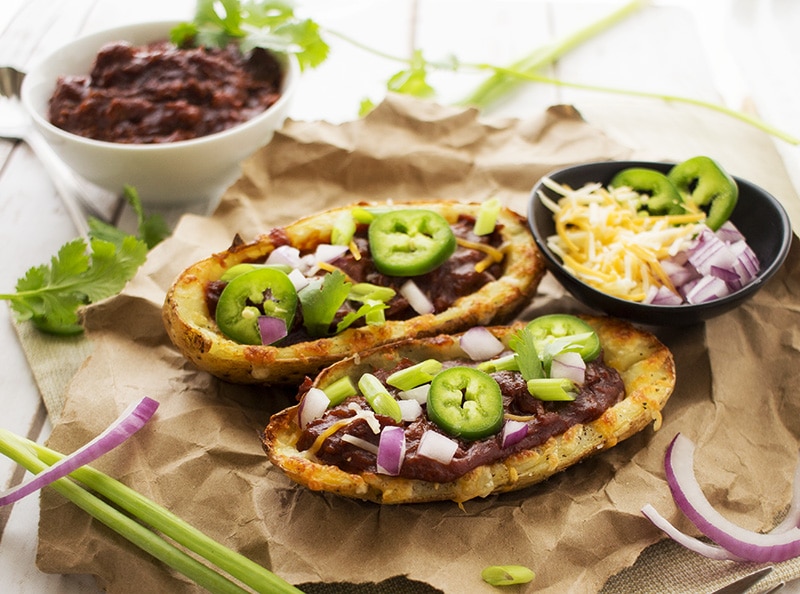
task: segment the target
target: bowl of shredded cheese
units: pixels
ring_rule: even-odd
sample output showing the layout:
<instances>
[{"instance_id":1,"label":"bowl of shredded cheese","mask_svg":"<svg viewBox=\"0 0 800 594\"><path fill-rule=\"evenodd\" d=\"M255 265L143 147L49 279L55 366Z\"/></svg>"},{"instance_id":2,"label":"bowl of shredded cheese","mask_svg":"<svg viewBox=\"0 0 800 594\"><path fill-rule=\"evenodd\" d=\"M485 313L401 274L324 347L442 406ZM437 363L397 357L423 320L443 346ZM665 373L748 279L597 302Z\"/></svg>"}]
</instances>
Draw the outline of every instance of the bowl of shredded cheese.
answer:
<instances>
[{"instance_id":1,"label":"bowl of shredded cheese","mask_svg":"<svg viewBox=\"0 0 800 594\"><path fill-rule=\"evenodd\" d=\"M788 254L792 236L789 218L778 200L763 189L745 180L731 176L739 190L732 214L720 228L712 230L705 222L707 214L703 209L689 205L679 213L652 215L646 211L648 195L629 187L609 185L616 174L626 169L643 168L667 174L676 163L631 161L604 161L576 165L553 172L538 181L530 197L528 218L532 233L551 273L572 295L591 308L618 317L650 325L684 325L697 323L731 310L753 295L778 271Z\"/></svg>"}]
</instances>

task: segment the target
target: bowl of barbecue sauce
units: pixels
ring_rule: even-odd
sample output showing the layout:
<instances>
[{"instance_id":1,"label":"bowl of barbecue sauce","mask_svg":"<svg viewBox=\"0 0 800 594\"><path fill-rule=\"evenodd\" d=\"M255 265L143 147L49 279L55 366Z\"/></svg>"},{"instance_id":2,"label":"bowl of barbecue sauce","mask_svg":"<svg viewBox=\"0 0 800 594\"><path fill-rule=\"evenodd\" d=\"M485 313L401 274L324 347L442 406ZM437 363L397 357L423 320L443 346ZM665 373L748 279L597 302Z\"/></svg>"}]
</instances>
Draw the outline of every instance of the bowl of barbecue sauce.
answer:
<instances>
[{"instance_id":1,"label":"bowl of barbecue sauce","mask_svg":"<svg viewBox=\"0 0 800 594\"><path fill-rule=\"evenodd\" d=\"M144 206L178 207L199 204L209 213L215 207L225 189L239 177L241 161L266 144L282 124L300 72L294 59L258 48L243 53L236 44L221 48L176 46L168 39L177 22L153 22L108 29L73 41L32 66L23 83L22 99L37 129L64 162L85 179L112 192L121 192L125 186L134 186Z\"/></svg>"}]
</instances>

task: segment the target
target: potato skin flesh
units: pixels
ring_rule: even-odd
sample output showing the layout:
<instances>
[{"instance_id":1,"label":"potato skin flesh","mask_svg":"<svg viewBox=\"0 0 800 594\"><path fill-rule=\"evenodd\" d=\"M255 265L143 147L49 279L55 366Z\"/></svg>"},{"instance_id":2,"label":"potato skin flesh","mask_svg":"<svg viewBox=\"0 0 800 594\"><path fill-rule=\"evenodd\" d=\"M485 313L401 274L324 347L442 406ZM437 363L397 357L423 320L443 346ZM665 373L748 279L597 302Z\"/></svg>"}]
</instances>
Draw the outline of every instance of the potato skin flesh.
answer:
<instances>
[{"instance_id":1,"label":"potato skin flesh","mask_svg":"<svg viewBox=\"0 0 800 594\"><path fill-rule=\"evenodd\" d=\"M502 209L498 218L505 251L503 275L475 292L459 299L448 309L437 314L427 314L400 321L388 321L382 325L352 328L335 336L299 343L284 347L243 345L229 339L220 332L206 305L205 288L209 281L216 280L230 267L239 263L263 260L276 246L268 233L248 243L239 243L224 252L215 254L194 264L181 273L167 292L162 311L164 323L169 337L178 350L197 367L225 381L242 384L297 385L307 376L351 354L404 338L458 332L473 326L507 322L531 301L545 270L543 258L536 247L524 218L509 209ZM303 251L313 250L318 244L330 242L331 226L338 213L353 208L354 204L333 209L302 218L282 229L291 244ZM453 223L462 214L476 217L480 204L454 201L416 201L391 205L398 208L413 207L434 210ZM386 206L386 203L358 203L358 206Z\"/></svg>"},{"instance_id":2,"label":"potato skin flesh","mask_svg":"<svg viewBox=\"0 0 800 594\"><path fill-rule=\"evenodd\" d=\"M521 451L495 463L478 466L453 482L437 483L389 476L372 472L348 473L334 466L321 463L307 453L298 451L295 446L302 432L297 424L297 405L273 415L262 436L262 442L271 462L292 480L313 490L332 492L343 496L386 504L397 504L452 500L459 503L478 497L521 489L542 481L590 456L609 448L641 431L652 422L657 430L661 423L661 411L672 393L676 378L674 359L670 350L654 336L623 321L607 317L582 316L597 332L603 346L605 363L619 371L625 386L626 397L590 423L574 425L564 433L551 438L539 447ZM346 375L352 378L377 367L391 368L403 358L419 361L429 358L443 360L465 356L458 345L458 336L442 335L433 337L413 339L379 347L326 368L312 382L315 387L327 385ZM505 341L522 325L518 323L510 326L488 328L500 339Z\"/></svg>"}]
</instances>

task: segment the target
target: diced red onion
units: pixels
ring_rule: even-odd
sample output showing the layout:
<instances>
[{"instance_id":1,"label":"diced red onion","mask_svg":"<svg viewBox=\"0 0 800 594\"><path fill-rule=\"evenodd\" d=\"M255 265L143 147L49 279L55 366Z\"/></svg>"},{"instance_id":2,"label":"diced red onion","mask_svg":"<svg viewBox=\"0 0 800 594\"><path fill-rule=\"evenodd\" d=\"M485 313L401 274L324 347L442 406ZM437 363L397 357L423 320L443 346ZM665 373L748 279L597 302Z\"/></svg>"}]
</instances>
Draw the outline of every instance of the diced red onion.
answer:
<instances>
[{"instance_id":1,"label":"diced red onion","mask_svg":"<svg viewBox=\"0 0 800 594\"><path fill-rule=\"evenodd\" d=\"M725 518L712 506L703 493L694 472L694 443L683 435L677 433L667 450L665 465L667 481L677 506L694 524L698 530L732 555L743 560L761 563L776 563L800 556L800 529L796 525L779 532L761 533L742 528Z\"/></svg>"},{"instance_id":2,"label":"diced red onion","mask_svg":"<svg viewBox=\"0 0 800 594\"><path fill-rule=\"evenodd\" d=\"M316 249L314 256L316 262L331 262L349 250L348 246L325 244L319 244Z\"/></svg>"},{"instance_id":3,"label":"diced red onion","mask_svg":"<svg viewBox=\"0 0 800 594\"><path fill-rule=\"evenodd\" d=\"M412 399L417 401L418 403L423 404L427 402L427 398L430 388L430 384L423 384L423 385L407 390L398 393L398 398L402 400L408 400Z\"/></svg>"},{"instance_id":4,"label":"diced red onion","mask_svg":"<svg viewBox=\"0 0 800 594\"><path fill-rule=\"evenodd\" d=\"M415 399L400 399L397 401L401 411L401 419L406 422L410 422L415 420L421 416L423 411L422 410L421 403Z\"/></svg>"},{"instance_id":5,"label":"diced red onion","mask_svg":"<svg viewBox=\"0 0 800 594\"><path fill-rule=\"evenodd\" d=\"M90 463L120 445L145 425L158 408L159 402L144 396L142 399L128 407L120 416L99 435L71 454L63 458L42 472L6 491L0 495L0 505L8 505L38 490L63 477L80 467Z\"/></svg>"},{"instance_id":6,"label":"diced red onion","mask_svg":"<svg viewBox=\"0 0 800 594\"><path fill-rule=\"evenodd\" d=\"M716 234L720 239L726 243L731 244L745 239L743 235L733 223L730 220L726 221L717 229Z\"/></svg>"},{"instance_id":7,"label":"diced red onion","mask_svg":"<svg viewBox=\"0 0 800 594\"><path fill-rule=\"evenodd\" d=\"M579 352L568 352L560 353L553 357L550 370L550 377L567 379L578 385L582 385L585 380L585 372L586 366Z\"/></svg>"},{"instance_id":8,"label":"diced red onion","mask_svg":"<svg viewBox=\"0 0 800 594\"><path fill-rule=\"evenodd\" d=\"M406 445L405 432L403 427L397 426L385 426L381 432L377 457L377 472L393 476L397 476L400 472L405 455Z\"/></svg>"},{"instance_id":9,"label":"diced red onion","mask_svg":"<svg viewBox=\"0 0 800 594\"><path fill-rule=\"evenodd\" d=\"M498 339L487 329L481 326L477 326L471 328L462 334L459 342L462 349L473 361L485 361L500 354L505 348L502 342Z\"/></svg>"},{"instance_id":10,"label":"diced red onion","mask_svg":"<svg viewBox=\"0 0 800 594\"><path fill-rule=\"evenodd\" d=\"M306 287L310 283L310 279L303 274L299 269L295 268L288 275L288 276L294 287L296 291L299 291Z\"/></svg>"},{"instance_id":11,"label":"diced red onion","mask_svg":"<svg viewBox=\"0 0 800 594\"><path fill-rule=\"evenodd\" d=\"M458 448L458 443L433 430L426 430L422 436L417 451L419 455L439 462L446 465L450 463Z\"/></svg>"},{"instance_id":12,"label":"diced red onion","mask_svg":"<svg viewBox=\"0 0 800 594\"><path fill-rule=\"evenodd\" d=\"M505 448L509 447L519 442L527 435L528 427L526 422L509 419L505 421L502 432L502 447Z\"/></svg>"},{"instance_id":13,"label":"diced red onion","mask_svg":"<svg viewBox=\"0 0 800 594\"><path fill-rule=\"evenodd\" d=\"M647 298L645 302L657 305L669 305L667 306L681 305L683 301L682 297L663 285L656 287L655 285L651 285Z\"/></svg>"},{"instance_id":14,"label":"diced red onion","mask_svg":"<svg viewBox=\"0 0 800 594\"><path fill-rule=\"evenodd\" d=\"M732 268L724 268L712 265L710 270L710 274L723 280L732 291L737 290L742 286L741 280L739 274Z\"/></svg>"},{"instance_id":15,"label":"diced red onion","mask_svg":"<svg viewBox=\"0 0 800 594\"><path fill-rule=\"evenodd\" d=\"M745 241L742 241L731 244L730 249L735 256L734 268L737 272L742 280L742 284L747 284L753 280L757 275L760 268L760 264L757 256L750 246Z\"/></svg>"},{"instance_id":16,"label":"diced red onion","mask_svg":"<svg viewBox=\"0 0 800 594\"><path fill-rule=\"evenodd\" d=\"M259 331L263 345L270 345L287 336L287 329L285 320L270 316L263 315L258 318Z\"/></svg>"},{"instance_id":17,"label":"diced red onion","mask_svg":"<svg viewBox=\"0 0 800 594\"><path fill-rule=\"evenodd\" d=\"M312 421L322 416L330 404L330 400L323 390L312 387L304 395L298 406L298 422L301 429L305 429Z\"/></svg>"},{"instance_id":18,"label":"diced red onion","mask_svg":"<svg viewBox=\"0 0 800 594\"><path fill-rule=\"evenodd\" d=\"M348 433L345 433L341 438L342 441L349 443L364 450L372 453L377 455L379 450L378 446L368 441Z\"/></svg>"},{"instance_id":19,"label":"diced red onion","mask_svg":"<svg viewBox=\"0 0 800 594\"><path fill-rule=\"evenodd\" d=\"M302 268L302 263L300 253L298 249L289 245L283 245L275 248L268 256L266 262L268 264L274 264L287 265L294 269L295 268Z\"/></svg>"},{"instance_id":20,"label":"diced red onion","mask_svg":"<svg viewBox=\"0 0 800 594\"><path fill-rule=\"evenodd\" d=\"M408 280L400 287L399 292L408 302L414 311L421 315L432 313L434 312L434 307L432 303L413 280Z\"/></svg>"},{"instance_id":21,"label":"diced red onion","mask_svg":"<svg viewBox=\"0 0 800 594\"><path fill-rule=\"evenodd\" d=\"M717 237L709 228L703 228L693 247L689 249L687 256L689 263L702 275L710 275L712 266L720 268L732 268L736 260L735 256L724 242Z\"/></svg>"},{"instance_id":22,"label":"diced red onion","mask_svg":"<svg viewBox=\"0 0 800 594\"><path fill-rule=\"evenodd\" d=\"M675 260L663 260L660 263L663 270L676 288L683 287L687 282L700 277L696 270L685 262L681 263Z\"/></svg>"},{"instance_id":23,"label":"diced red onion","mask_svg":"<svg viewBox=\"0 0 800 594\"><path fill-rule=\"evenodd\" d=\"M730 290L725 281L717 277L708 275L710 276L704 276L700 279L686 292L685 297L687 303L691 304L706 303L720 298L730 294Z\"/></svg>"}]
</instances>

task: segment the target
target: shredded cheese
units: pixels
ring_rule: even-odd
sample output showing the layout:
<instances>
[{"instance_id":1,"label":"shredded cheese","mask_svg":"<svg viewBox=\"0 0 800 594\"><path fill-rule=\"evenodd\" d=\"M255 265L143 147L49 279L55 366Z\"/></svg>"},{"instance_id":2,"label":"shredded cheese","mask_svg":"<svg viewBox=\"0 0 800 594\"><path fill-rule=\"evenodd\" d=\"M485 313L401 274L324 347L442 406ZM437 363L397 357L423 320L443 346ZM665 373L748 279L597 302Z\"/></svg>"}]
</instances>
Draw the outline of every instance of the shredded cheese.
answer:
<instances>
[{"instance_id":1,"label":"shredded cheese","mask_svg":"<svg viewBox=\"0 0 800 594\"><path fill-rule=\"evenodd\" d=\"M700 230L705 217L704 212L692 212L678 215L644 216L638 212L646 198L627 188L605 188L600 184L588 184L582 188L574 190L545 179L544 184L559 195L559 199L555 201L540 192L539 196L545 206L554 213L556 234L547 238L547 246L562 259L565 269L582 281L613 296L633 301L644 301L652 287L664 286L675 293L675 288L660 263L683 250Z\"/></svg>"},{"instance_id":2,"label":"shredded cheese","mask_svg":"<svg viewBox=\"0 0 800 594\"><path fill-rule=\"evenodd\" d=\"M492 264L501 262L504 257L504 253L502 249L493 248L493 246L478 242L474 242L461 238L456 238L458 245L470 249L483 252L486 254L485 258L476 264L475 267L476 272L481 273L491 266Z\"/></svg>"}]
</instances>

